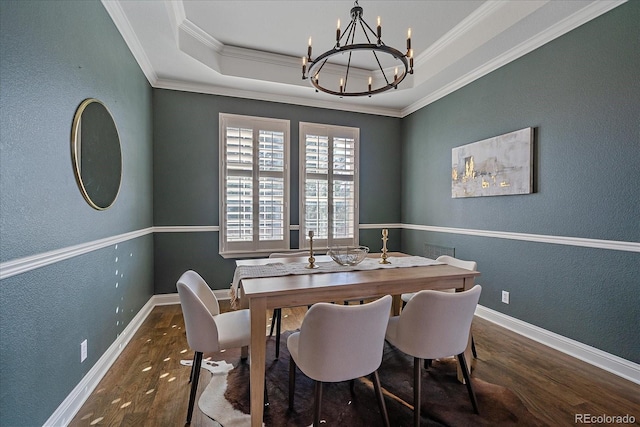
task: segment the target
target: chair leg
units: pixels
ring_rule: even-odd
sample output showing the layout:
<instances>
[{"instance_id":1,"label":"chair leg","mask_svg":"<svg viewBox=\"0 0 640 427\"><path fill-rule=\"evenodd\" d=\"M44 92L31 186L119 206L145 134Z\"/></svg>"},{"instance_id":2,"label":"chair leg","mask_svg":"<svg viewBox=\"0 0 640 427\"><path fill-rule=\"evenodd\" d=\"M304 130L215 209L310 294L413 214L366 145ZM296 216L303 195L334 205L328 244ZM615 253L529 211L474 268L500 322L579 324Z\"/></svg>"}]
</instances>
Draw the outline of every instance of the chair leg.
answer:
<instances>
[{"instance_id":1,"label":"chair leg","mask_svg":"<svg viewBox=\"0 0 640 427\"><path fill-rule=\"evenodd\" d=\"M377 370L372 373L373 377L374 389L378 402L383 419L383 423L385 427L390 427L389 419L388 414L385 403L380 384L380 382Z\"/></svg>"},{"instance_id":2,"label":"chair leg","mask_svg":"<svg viewBox=\"0 0 640 427\"><path fill-rule=\"evenodd\" d=\"M471 341L471 345L473 357L476 359L478 358L473 335L472 334Z\"/></svg>"},{"instance_id":3,"label":"chair leg","mask_svg":"<svg viewBox=\"0 0 640 427\"><path fill-rule=\"evenodd\" d=\"M281 313L281 309L277 309L278 311L276 327L276 342L275 359L279 358L280 347L281 329L282 317Z\"/></svg>"},{"instance_id":4,"label":"chair leg","mask_svg":"<svg viewBox=\"0 0 640 427\"><path fill-rule=\"evenodd\" d=\"M432 366L432 359L424 359L424 369L427 370Z\"/></svg>"},{"instance_id":5,"label":"chair leg","mask_svg":"<svg viewBox=\"0 0 640 427\"><path fill-rule=\"evenodd\" d=\"M194 356L193 358L191 370L190 375L189 382L190 384L193 380L195 369L194 369L196 361L196 354L194 351Z\"/></svg>"},{"instance_id":6,"label":"chair leg","mask_svg":"<svg viewBox=\"0 0 640 427\"><path fill-rule=\"evenodd\" d=\"M294 402L295 384L296 364L293 358L294 357L290 357L289 372L289 389L288 391L289 409L293 411Z\"/></svg>"},{"instance_id":7,"label":"chair leg","mask_svg":"<svg viewBox=\"0 0 640 427\"><path fill-rule=\"evenodd\" d=\"M273 310L273 312L271 322L269 337L270 337L273 335L274 327L276 323L278 318L280 317L280 313L281 309L279 308L277 308Z\"/></svg>"},{"instance_id":8,"label":"chair leg","mask_svg":"<svg viewBox=\"0 0 640 427\"><path fill-rule=\"evenodd\" d=\"M314 416L313 427L320 427L320 414L321 410L322 392L322 387L323 383L320 381L315 381L315 391Z\"/></svg>"},{"instance_id":9,"label":"chair leg","mask_svg":"<svg viewBox=\"0 0 640 427\"><path fill-rule=\"evenodd\" d=\"M479 412L476 397L472 385L464 353L462 353L457 356L459 361L464 378L472 405L475 413L479 415Z\"/></svg>"},{"instance_id":10,"label":"chair leg","mask_svg":"<svg viewBox=\"0 0 640 427\"><path fill-rule=\"evenodd\" d=\"M414 427L420 427L420 423L421 417L420 413L421 399L421 359L414 356Z\"/></svg>"},{"instance_id":11,"label":"chair leg","mask_svg":"<svg viewBox=\"0 0 640 427\"><path fill-rule=\"evenodd\" d=\"M186 423L189 424L191 423L193 408L194 408L195 400L199 379L200 369L202 360L203 352L196 352L194 358L194 366L193 364L194 372L191 388L188 408L187 419Z\"/></svg>"}]
</instances>

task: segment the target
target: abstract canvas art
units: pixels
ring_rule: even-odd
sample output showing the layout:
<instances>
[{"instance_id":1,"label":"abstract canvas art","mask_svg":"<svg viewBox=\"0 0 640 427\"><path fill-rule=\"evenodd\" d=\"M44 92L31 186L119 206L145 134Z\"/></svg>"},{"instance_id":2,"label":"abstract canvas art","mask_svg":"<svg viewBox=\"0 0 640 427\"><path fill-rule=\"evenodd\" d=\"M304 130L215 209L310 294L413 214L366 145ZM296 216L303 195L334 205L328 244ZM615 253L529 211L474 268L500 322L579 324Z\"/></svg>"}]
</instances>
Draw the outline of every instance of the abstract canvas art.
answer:
<instances>
[{"instance_id":1,"label":"abstract canvas art","mask_svg":"<svg viewBox=\"0 0 640 427\"><path fill-rule=\"evenodd\" d=\"M533 192L533 128L529 127L502 135L458 147L452 149L452 198L529 194Z\"/></svg>"}]
</instances>

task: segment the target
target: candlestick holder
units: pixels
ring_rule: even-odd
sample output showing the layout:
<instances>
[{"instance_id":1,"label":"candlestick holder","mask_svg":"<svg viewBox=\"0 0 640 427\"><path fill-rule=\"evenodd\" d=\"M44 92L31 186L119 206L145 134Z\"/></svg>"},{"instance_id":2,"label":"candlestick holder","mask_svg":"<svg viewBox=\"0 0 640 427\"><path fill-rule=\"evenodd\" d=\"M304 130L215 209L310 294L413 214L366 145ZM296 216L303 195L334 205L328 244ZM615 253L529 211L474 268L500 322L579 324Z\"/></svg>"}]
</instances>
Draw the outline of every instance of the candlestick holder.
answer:
<instances>
[{"instance_id":1,"label":"candlestick holder","mask_svg":"<svg viewBox=\"0 0 640 427\"><path fill-rule=\"evenodd\" d=\"M313 252L313 241L314 233L313 231L309 231L310 248L309 249L309 259L308 257L309 264L305 266L305 267L309 269L314 269L319 267L315 264L315 258Z\"/></svg>"},{"instance_id":2,"label":"candlestick holder","mask_svg":"<svg viewBox=\"0 0 640 427\"><path fill-rule=\"evenodd\" d=\"M381 264L391 264L391 262L386 258L388 258L387 251L388 231L387 229L383 229L382 232L382 238L383 246L382 250L381 259L379 262Z\"/></svg>"}]
</instances>

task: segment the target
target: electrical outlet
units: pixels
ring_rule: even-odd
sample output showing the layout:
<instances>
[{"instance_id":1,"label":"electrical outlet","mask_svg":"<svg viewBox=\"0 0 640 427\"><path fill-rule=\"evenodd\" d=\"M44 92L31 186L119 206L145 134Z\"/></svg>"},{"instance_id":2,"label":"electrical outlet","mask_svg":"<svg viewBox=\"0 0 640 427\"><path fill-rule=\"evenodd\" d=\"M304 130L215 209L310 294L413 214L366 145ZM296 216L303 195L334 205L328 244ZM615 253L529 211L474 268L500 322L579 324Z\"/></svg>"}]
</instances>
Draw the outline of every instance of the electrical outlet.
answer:
<instances>
[{"instance_id":1,"label":"electrical outlet","mask_svg":"<svg viewBox=\"0 0 640 427\"><path fill-rule=\"evenodd\" d=\"M87 357L87 340L85 339L86 340L82 341L80 346L81 348L81 364Z\"/></svg>"},{"instance_id":2,"label":"electrical outlet","mask_svg":"<svg viewBox=\"0 0 640 427\"><path fill-rule=\"evenodd\" d=\"M502 293L502 302L506 304L509 304L509 292L503 290Z\"/></svg>"}]
</instances>

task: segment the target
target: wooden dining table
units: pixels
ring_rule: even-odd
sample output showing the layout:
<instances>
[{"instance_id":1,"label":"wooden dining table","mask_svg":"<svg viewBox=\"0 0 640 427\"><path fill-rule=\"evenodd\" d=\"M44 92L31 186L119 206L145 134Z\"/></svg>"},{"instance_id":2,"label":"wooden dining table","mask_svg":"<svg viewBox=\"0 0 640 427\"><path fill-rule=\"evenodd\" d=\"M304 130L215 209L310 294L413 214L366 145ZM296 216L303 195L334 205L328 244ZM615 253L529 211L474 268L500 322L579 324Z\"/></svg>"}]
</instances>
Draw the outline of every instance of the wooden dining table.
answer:
<instances>
[{"instance_id":1,"label":"wooden dining table","mask_svg":"<svg viewBox=\"0 0 640 427\"><path fill-rule=\"evenodd\" d=\"M242 279L239 285L239 299L241 307L249 307L251 322L250 370L251 425L255 427L262 425L264 406L265 371L266 359L266 313L268 309L311 305L315 303L375 298L390 294L394 299L392 310L394 315L399 314L401 306L400 295L425 289L455 289L459 291L470 289L474 284L474 279L481 273L455 267L445 264L418 267L390 268L367 270L354 270L335 272ZM263 265L276 262L281 263L308 263L308 257L275 258L245 259L236 261L236 266ZM331 261L329 256L315 256L315 263ZM394 257L407 256L401 253L389 253L389 260L392 264ZM380 254L369 254L370 257L380 257Z\"/></svg>"}]
</instances>

